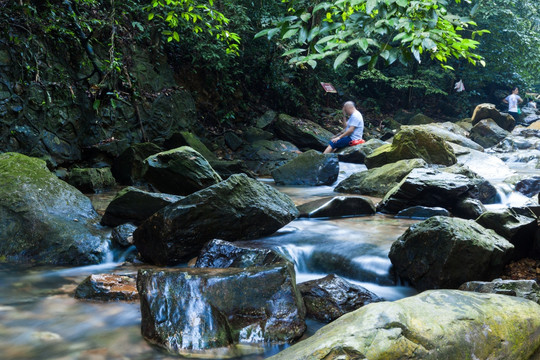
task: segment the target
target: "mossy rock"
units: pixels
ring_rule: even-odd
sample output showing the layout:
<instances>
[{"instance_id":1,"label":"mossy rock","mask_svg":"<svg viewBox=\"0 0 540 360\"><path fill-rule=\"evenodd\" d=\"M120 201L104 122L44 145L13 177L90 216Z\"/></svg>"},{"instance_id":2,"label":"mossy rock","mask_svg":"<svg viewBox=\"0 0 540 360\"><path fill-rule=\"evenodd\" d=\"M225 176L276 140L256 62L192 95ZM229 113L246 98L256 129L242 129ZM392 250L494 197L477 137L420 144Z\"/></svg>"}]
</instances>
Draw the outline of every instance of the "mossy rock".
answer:
<instances>
[{"instance_id":1,"label":"mossy rock","mask_svg":"<svg viewBox=\"0 0 540 360\"><path fill-rule=\"evenodd\" d=\"M421 125L430 124L436 122L435 120L423 114L417 114L411 118L408 123L408 125Z\"/></svg>"},{"instance_id":2,"label":"mossy rock","mask_svg":"<svg viewBox=\"0 0 540 360\"><path fill-rule=\"evenodd\" d=\"M173 134L164 144L166 149L173 149L186 146L190 147L202 155L205 159L210 160L218 159L213 152L194 134L188 131L181 131Z\"/></svg>"},{"instance_id":3,"label":"mossy rock","mask_svg":"<svg viewBox=\"0 0 540 360\"><path fill-rule=\"evenodd\" d=\"M413 128L424 130L445 140L445 141L478 151L484 151L483 147L479 144L468 138L469 134L467 131L458 125L450 122L446 122L442 123L434 123L425 125L407 126L407 128Z\"/></svg>"},{"instance_id":4,"label":"mossy rock","mask_svg":"<svg viewBox=\"0 0 540 360\"><path fill-rule=\"evenodd\" d=\"M365 160L366 156L371 154L378 148L386 144L387 143L383 141L378 139L371 139L366 142L362 144L347 147L339 152L338 153L338 157L340 162L354 163L363 164Z\"/></svg>"},{"instance_id":5,"label":"mossy rock","mask_svg":"<svg viewBox=\"0 0 540 360\"><path fill-rule=\"evenodd\" d=\"M42 160L15 153L5 153L0 155L0 257L10 262L72 265L95 264L104 260L109 250L108 235L97 224L99 217L88 198L75 188L59 179L47 169L46 163Z\"/></svg>"},{"instance_id":6,"label":"mossy rock","mask_svg":"<svg viewBox=\"0 0 540 360\"><path fill-rule=\"evenodd\" d=\"M221 181L221 177L217 174L205 158L199 153L190 147L185 146L156 154L149 157L144 162L146 169L144 178L151 184L156 187L159 191L177 195L187 195L215 184Z\"/></svg>"},{"instance_id":7,"label":"mossy rock","mask_svg":"<svg viewBox=\"0 0 540 360\"><path fill-rule=\"evenodd\" d=\"M421 291L429 289L448 288L456 288L465 282L475 280L489 280L500 275L511 258L515 247L504 238L493 231L485 228L474 221L440 216L436 216L412 226L397 240L393 243L389 255L397 275L408 281L417 289Z\"/></svg>"},{"instance_id":8,"label":"mossy rock","mask_svg":"<svg viewBox=\"0 0 540 360\"><path fill-rule=\"evenodd\" d=\"M453 290L426 291L425 293L393 302L383 302L370 304L354 312L345 315L321 329L313 336L268 359L271 360L365 360L369 359L400 360L404 359L431 360L495 359L516 360L529 359L540 346L540 305L528 300L501 295L472 293Z\"/></svg>"},{"instance_id":9,"label":"mossy rock","mask_svg":"<svg viewBox=\"0 0 540 360\"><path fill-rule=\"evenodd\" d=\"M72 168L66 181L81 191L88 193L97 192L114 187L116 183L110 168Z\"/></svg>"},{"instance_id":10,"label":"mossy rock","mask_svg":"<svg viewBox=\"0 0 540 360\"><path fill-rule=\"evenodd\" d=\"M381 146L365 159L365 163L368 168L378 167L401 160L408 159L420 158L424 160L429 164L437 164L449 166L455 164L457 160L452 148L441 138L424 129L418 128L407 128L400 131L394 138L393 143Z\"/></svg>"},{"instance_id":11,"label":"mossy rock","mask_svg":"<svg viewBox=\"0 0 540 360\"><path fill-rule=\"evenodd\" d=\"M341 181L335 189L335 191L340 193L359 194L375 196L383 196L394 187L414 169L427 167L427 163L421 159L408 159L398 161L394 163L387 164L381 167L371 169L367 171L356 173Z\"/></svg>"}]
</instances>

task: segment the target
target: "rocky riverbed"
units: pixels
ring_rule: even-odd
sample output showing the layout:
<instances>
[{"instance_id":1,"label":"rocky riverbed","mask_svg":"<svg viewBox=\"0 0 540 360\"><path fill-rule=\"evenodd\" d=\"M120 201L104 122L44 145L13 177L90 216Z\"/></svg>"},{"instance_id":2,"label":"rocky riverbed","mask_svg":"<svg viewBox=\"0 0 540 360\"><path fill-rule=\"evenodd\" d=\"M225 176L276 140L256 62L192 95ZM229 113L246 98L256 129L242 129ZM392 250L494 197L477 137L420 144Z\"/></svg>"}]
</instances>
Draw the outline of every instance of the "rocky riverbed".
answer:
<instances>
[{"instance_id":1,"label":"rocky riverbed","mask_svg":"<svg viewBox=\"0 0 540 360\"><path fill-rule=\"evenodd\" d=\"M515 127L511 119L485 104L478 107L468 128L451 123L404 126L389 143L375 139L336 155L320 155L326 133L306 121L277 114L262 127L274 126L279 140L261 130L240 141L235 160L220 160L192 134L181 133L168 143L178 145L167 150L152 144L131 146L113 162L111 168L73 170L66 176L51 172L44 161L15 153L0 154L0 352L9 359L51 359L92 358L165 359L186 357L260 359L275 355L277 359L351 359L374 358L462 359L467 356L528 359L540 348L538 285L496 279L512 277L512 269L540 258L538 219L540 129ZM114 175L120 186L107 190ZM79 191L98 190L89 199ZM442 321L430 322L433 313Z\"/></svg>"}]
</instances>

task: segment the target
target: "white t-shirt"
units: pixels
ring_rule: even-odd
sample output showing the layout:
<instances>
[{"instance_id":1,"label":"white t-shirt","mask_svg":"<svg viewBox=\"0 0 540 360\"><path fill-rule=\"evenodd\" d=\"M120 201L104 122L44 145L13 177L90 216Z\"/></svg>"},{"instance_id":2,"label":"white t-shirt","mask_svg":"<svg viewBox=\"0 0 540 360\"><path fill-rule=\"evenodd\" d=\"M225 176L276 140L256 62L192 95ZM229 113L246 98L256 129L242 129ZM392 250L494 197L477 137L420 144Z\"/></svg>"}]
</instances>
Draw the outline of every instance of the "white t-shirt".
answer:
<instances>
[{"instance_id":1,"label":"white t-shirt","mask_svg":"<svg viewBox=\"0 0 540 360\"><path fill-rule=\"evenodd\" d=\"M347 130L352 126L356 127L354 131L350 136L352 140L361 140L363 137L364 124L363 117L360 112L357 110L353 112L353 113L348 120L346 130Z\"/></svg>"},{"instance_id":2,"label":"white t-shirt","mask_svg":"<svg viewBox=\"0 0 540 360\"><path fill-rule=\"evenodd\" d=\"M505 100L508 101L509 107L509 112L518 112L518 101L523 99L518 95L512 94L508 96L507 96Z\"/></svg>"}]
</instances>

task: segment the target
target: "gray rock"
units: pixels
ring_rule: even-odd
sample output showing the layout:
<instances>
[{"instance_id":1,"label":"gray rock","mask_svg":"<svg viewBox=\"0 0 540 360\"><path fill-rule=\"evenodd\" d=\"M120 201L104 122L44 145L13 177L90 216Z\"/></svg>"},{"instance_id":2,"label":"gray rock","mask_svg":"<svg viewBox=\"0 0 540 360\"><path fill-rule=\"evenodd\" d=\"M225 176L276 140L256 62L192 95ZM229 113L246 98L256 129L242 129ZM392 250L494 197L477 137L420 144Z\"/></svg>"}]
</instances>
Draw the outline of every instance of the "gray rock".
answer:
<instances>
[{"instance_id":1,"label":"gray rock","mask_svg":"<svg viewBox=\"0 0 540 360\"><path fill-rule=\"evenodd\" d=\"M281 185L305 185L309 186L330 185L334 183L337 179L339 174L339 162L336 154L322 154L314 150L311 150L301 154L297 157L289 162L272 171L272 176L276 184Z\"/></svg>"},{"instance_id":2,"label":"gray rock","mask_svg":"<svg viewBox=\"0 0 540 360\"><path fill-rule=\"evenodd\" d=\"M489 280L501 274L505 266L511 258L514 246L501 236L471 220L436 216L412 226L392 245L389 255L396 272L400 277L411 282L414 287L421 291L429 289L446 288L456 288L465 282L475 280Z\"/></svg>"},{"instance_id":3,"label":"gray rock","mask_svg":"<svg viewBox=\"0 0 540 360\"><path fill-rule=\"evenodd\" d=\"M141 190L134 187L126 187L117 194L106 209L101 221L103 225L114 227L125 223L132 222L139 224L156 212L166 206L174 203L184 198L176 195L157 193L153 193Z\"/></svg>"},{"instance_id":4,"label":"gray rock","mask_svg":"<svg viewBox=\"0 0 540 360\"><path fill-rule=\"evenodd\" d=\"M326 323L331 322L344 315L371 303L383 301L383 299L361 286L355 285L340 277L332 274L320 279L305 282L297 285L302 295L307 311L307 316Z\"/></svg>"},{"instance_id":5,"label":"gray rock","mask_svg":"<svg viewBox=\"0 0 540 360\"><path fill-rule=\"evenodd\" d=\"M300 213L300 217L315 218L323 218L327 217L332 218L352 216L366 216L373 215L377 212L375 206L371 200L367 198L359 196L340 196L336 197L327 197L300 205L298 209Z\"/></svg>"},{"instance_id":6,"label":"gray rock","mask_svg":"<svg viewBox=\"0 0 540 360\"><path fill-rule=\"evenodd\" d=\"M224 138L227 145L231 150L235 151L239 149L243 144L243 140L237 135L233 132L229 131L224 134Z\"/></svg>"},{"instance_id":7,"label":"gray rock","mask_svg":"<svg viewBox=\"0 0 540 360\"><path fill-rule=\"evenodd\" d=\"M158 270L140 270L137 279L137 287L140 295L142 336L150 342L174 354L185 354L189 351L223 347L239 343L266 342L275 343L287 343L299 338L305 331L305 307L295 284L294 268L287 266L279 265L275 266L250 268L206 269L197 268Z\"/></svg>"},{"instance_id":8,"label":"gray rock","mask_svg":"<svg viewBox=\"0 0 540 360\"><path fill-rule=\"evenodd\" d=\"M163 152L150 156L144 162L147 169L144 178L157 189L162 192L178 195L187 195L220 182L221 178L214 170L203 156L192 148L185 146L178 148Z\"/></svg>"},{"instance_id":9,"label":"gray rock","mask_svg":"<svg viewBox=\"0 0 540 360\"><path fill-rule=\"evenodd\" d=\"M496 279L491 282L484 282L476 281L468 282L460 286L458 290L482 293L487 293L505 295L518 297L530 300L540 304L540 287L535 280L508 280Z\"/></svg>"},{"instance_id":10,"label":"gray rock","mask_svg":"<svg viewBox=\"0 0 540 360\"><path fill-rule=\"evenodd\" d=\"M273 170L278 167L297 157L301 152L296 146L288 142L282 141L274 141L263 140L244 146L241 152L237 154L239 158L243 159L248 167L253 171L261 176L270 175Z\"/></svg>"},{"instance_id":11,"label":"gray rock","mask_svg":"<svg viewBox=\"0 0 540 360\"><path fill-rule=\"evenodd\" d=\"M479 122L485 119L491 119L495 121L495 123L503 129L509 131L513 129L515 125L515 119L511 116L505 113L502 113L497 110L495 105L487 103L485 103L477 106L474 111L472 118L472 124L475 125Z\"/></svg>"},{"instance_id":12,"label":"gray rock","mask_svg":"<svg viewBox=\"0 0 540 360\"><path fill-rule=\"evenodd\" d=\"M127 223L118 226L113 229L111 235L112 243L115 247L126 248L133 245L133 233L137 227L131 223Z\"/></svg>"},{"instance_id":13,"label":"gray rock","mask_svg":"<svg viewBox=\"0 0 540 360\"><path fill-rule=\"evenodd\" d=\"M247 128L246 128L243 134L243 138L245 139L247 143L253 143L257 141L266 140L271 140L274 136L274 134L256 127L249 127Z\"/></svg>"},{"instance_id":14,"label":"gray rock","mask_svg":"<svg viewBox=\"0 0 540 360\"><path fill-rule=\"evenodd\" d=\"M173 265L187 261L196 256L207 242L219 237L227 241L232 241L262 237L273 233L297 217L298 211L290 198L267 185L241 174L235 175L220 183L190 195L174 204L163 208L140 225L134 234L134 240L140 254L146 261L160 265Z\"/></svg>"},{"instance_id":15,"label":"gray rock","mask_svg":"<svg viewBox=\"0 0 540 360\"><path fill-rule=\"evenodd\" d=\"M406 218L424 220L430 218L434 216L451 216L450 212L443 208L437 207L433 207L413 206L415 207L408 208L401 211L396 215L396 218Z\"/></svg>"},{"instance_id":16,"label":"gray rock","mask_svg":"<svg viewBox=\"0 0 540 360\"><path fill-rule=\"evenodd\" d=\"M528 197L531 197L539 193L540 193L540 176L534 176L532 177L526 178L519 181L515 184L515 189L519 192Z\"/></svg>"},{"instance_id":17,"label":"gray rock","mask_svg":"<svg viewBox=\"0 0 540 360\"><path fill-rule=\"evenodd\" d=\"M480 216L487 211L485 207L480 200L476 199L467 198L461 200L457 202L453 208L453 214L458 217L465 219L475 220Z\"/></svg>"},{"instance_id":18,"label":"gray rock","mask_svg":"<svg viewBox=\"0 0 540 360\"><path fill-rule=\"evenodd\" d=\"M134 144L120 154L120 156L115 159L111 171L119 183L127 185L132 185L142 180L145 171L144 164L144 160L150 156L155 154L161 152L161 148L153 143L142 143L138 144Z\"/></svg>"},{"instance_id":19,"label":"gray rock","mask_svg":"<svg viewBox=\"0 0 540 360\"><path fill-rule=\"evenodd\" d=\"M256 120L256 126L261 129L264 129L270 125L275 121L277 117L277 113L271 110L268 110L261 116Z\"/></svg>"},{"instance_id":20,"label":"gray rock","mask_svg":"<svg viewBox=\"0 0 540 360\"><path fill-rule=\"evenodd\" d=\"M471 139L485 148L489 148L494 146L509 135L510 133L498 126L496 122L491 119L485 119L480 121L472 128L470 137Z\"/></svg>"},{"instance_id":21,"label":"gray rock","mask_svg":"<svg viewBox=\"0 0 540 360\"><path fill-rule=\"evenodd\" d=\"M279 254L270 249L249 247L221 240L215 239L205 245L198 257L194 267L199 268L227 268L231 267L242 268L274 265L288 263L290 262Z\"/></svg>"},{"instance_id":22,"label":"gray rock","mask_svg":"<svg viewBox=\"0 0 540 360\"><path fill-rule=\"evenodd\" d=\"M83 192L88 193L94 193L114 187L116 183L110 168L106 167L104 168L73 168L69 173L67 180L67 182Z\"/></svg>"},{"instance_id":23,"label":"gray rock","mask_svg":"<svg viewBox=\"0 0 540 360\"><path fill-rule=\"evenodd\" d=\"M311 121L303 119L294 118L288 115L280 114L275 124L275 133L283 139L289 141L302 149L313 149L323 151L327 146L333 134L323 128L319 125Z\"/></svg>"}]
</instances>

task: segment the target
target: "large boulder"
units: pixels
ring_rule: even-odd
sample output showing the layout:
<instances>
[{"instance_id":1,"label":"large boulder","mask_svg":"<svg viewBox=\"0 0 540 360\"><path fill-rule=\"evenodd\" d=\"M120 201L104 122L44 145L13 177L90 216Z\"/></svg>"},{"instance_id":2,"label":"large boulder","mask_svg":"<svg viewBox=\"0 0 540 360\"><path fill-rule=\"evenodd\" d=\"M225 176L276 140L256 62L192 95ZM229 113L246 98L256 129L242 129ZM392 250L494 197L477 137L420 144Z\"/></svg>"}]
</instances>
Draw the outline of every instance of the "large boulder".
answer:
<instances>
[{"instance_id":1,"label":"large boulder","mask_svg":"<svg viewBox=\"0 0 540 360\"><path fill-rule=\"evenodd\" d=\"M510 133L499 126L497 124L494 120L490 119L484 119L475 124L472 129L470 135L471 139L485 148L493 147L494 146L509 135Z\"/></svg>"},{"instance_id":2,"label":"large boulder","mask_svg":"<svg viewBox=\"0 0 540 360\"><path fill-rule=\"evenodd\" d=\"M481 293L501 294L502 295L514 296L530 300L540 304L540 287L535 280L508 280L496 279L491 282L474 281L463 284L459 287L459 290L476 292Z\"/></svg>"},{"instance_id":3,"label":"large boulder","mask_svg":"<svg viewBox=\"0 0 540 360\"><path fill-rule=\"evenodd\" d=\"M375 196L383 196L394 187L414 169L427 167L427 163L422 159L407 159L385 165L362 172L355 173L339 183L335 190L340 193L359 194Z\"/></svg>"},{"instance_id":4,"label":"large boulder","mask_svg":"<svg viewBox=\"0 0 540 360\"><path fill-rule=\"evenodd\" d=\"M0 155L0 258L10 262L31 262L35 264L49 264L78 265L99 263L104 260L109 250L107 233L98 226L99 217L88 198L75 188L59 179L47 169L46 163L42 160L15 153L5 153Z\"/></svg>"},{"instance_id":5,"label":"large boulder","mask_svg":"<svg viewBox=\"0 0 540 360\"><path fill-rule=\"evenodd\" d=\"M298 206L300 217L315 218L331 218L353 216L364 216L373 215L377 212L375 206L371 200L367 198L359 196L339 196L337 197L327 197L309 202Z\"/></svg>"},{"instance_id":6,"label":"large boulder","mask_svg":"<svg viewBox=\"0 0 540 360\"><path fill-rule=\"evenodd\" d=\"M278 167L297 157L302 152L294 145L285 141L275 141L261 140L245 146L241 152L237 154L239 158L243 159L249 169L260 175L270 175L273 170Z\"/></svg>"},{"instance_id":7,"label":"large boulder","mask_svg":"<svg viewBox=\"0 0 540 360\"><path fill-rule=\"evenodd\" d=\"M125 301L137 301L139 297L136 286L136 280L134 276L130 276L111 274L94 274L89 276L78 285L75 291L75 297L81 299L107 301L116 301L120 300Z\"/></svg>"},{"instance_id":8,"label":"large boulder","mask_svg":"<svg viewBox=\"0 0 540 360\"><path fill-rule=\"evenodd\" d=\"M162 270L140 270L137 279L137 287L140 295L142 336L150 342L173 353L181 354L190 350L199 350L223 347L238 343L268 342L279 343L287 343L299 338L305 330L305 309L301 296L296 287L294 269L289 264L265 267L214 269L193 268Z\"/></svg>"},{"instance_id":9,"label":"large boulder","mask_svg":"<svg viewBox=\"0 0 540 360\"><path fill-rule=\"evenodd\" d=\"M424 160L429 164L454 165L457 161L456 157L451 147L441 138L421 128L404 128L394 138L393 143L381 146L365 159L365 163L368 168L373 168L382 166L386 164L396 162L400 160L420 158Z\"/></svg>"},{"instance_id":10,"label":"large boulder","mask_svg":"<svg viewBox=\"0 0 540 360\"><path fill-rule=\"evenodd\" d=\"M224 240L214 239L205 245L198 257L194 267L199 268L227 268L231 267L240 268L275 265L279 264L288 263L288 260L276 252L270 249L250 247L229 242Z\"/></svg>"},{"instance_id":11,"label":"large boulder","mask_svg":"<svg viewBox=\"0 0 540 360\"><path fill-rule=\"evenodd\" d=\"M319 125L309 120L295 118L285 114L280 114L277 119L274 126L276 134L281 138L294 144L302 149L313 149L321 151L325 149L328 145L328 143L333 136L333 134Z\"/></svg>"},{"instance_id":12,"label":"large boulder","mask_svg":"<svg viewBox=\"0 0 540 360\"><path fill-rule=\"evenodd\" d=\"M400 211L413 206L442 207L452 211L453 207L461 200L467 198L477 199L483 202L488 202L493 200L496 195L496 189L486 180L461 166L456 166L445 169L431 169L421 168L413 169L399 184L389 191L381 202L378 207L379 210L386 213L395 214Z\"/></svg>"},{"instance_id":13,"label":"large boulder","mask_svg":"<svg viewBox=\"0 0 540 360\"><path fill-rule=\"evenodd\" d=\"M226 179L232 175L242 173L247 175L251 177L255 177L253 173L247 166L244 161L240 160L228 160L216 159L214 160L210 160L209 162L212 167L219 175L222 179Z\"/></svg>"},{"instance_id":14,"label":"large boulder","mask_svg":"<svg viewBox=\"0 0 540 360\"><path fill-rule=\"evenodd\" d=\"M510 115L505 113L501 113L494 104L485 103L483 104L479 104L475 109L472 118L472 124L475 125L481 121L485 119L492 119L498 126L507 131L511 131L514 127L516 123L514 118Z\"/></svg>"},{"instance_id":15,"label":"large boulder","mask_svg":"<svg viewBox=\"0 0 540 360\"><path fill-rule=\"evenodd\" d=\"M244 143L242 139L238 135L231 131L229 131L224 134L224 140L227 146L233 151L235 151L239 149L243 144Z\"/></svg>"},{"instance_id":16,"label":"large boulder","mask_svg":"<svg viewBox=\"0 0 540 360\"><path fill-rule=\"evenodd\" d=\"M520 209L504 208L506 209L492 210L484 213L475 221L484 227L493 230L497 233L505 238L515 246L515 254L518 258L530 256L533 250L536 232L538 228L536 215L526 208Z\"/></svg>"},{"instance_id":17,"label":"large boulder","mask_svg":"<svg viewBox=\"0 0 540 360\"><path fill-rule=\"evenodd\" d=\"M365 160L365 157L369 155L374 152L378 148L388 143L378 139L371 139L366 142L355 146L351 146L347 147L338 153L339 161L343 162L352 163L363 164Z\"/></svg>"},{"instance_id":18,"label":"large boulder","mask_svg":"<svg viewBox=\"0 0 540 360\"><path fill-rule=\"evenodd\" d=\"M181 131L172 134L170 138L166 140L164 144L165 148L170 150L185 146L189 147L193 149L204 157L208 161L218 159L213 152L209 150L207 146L194 134L190 132L186 131Z\"/></svg>"},{"instance_id":19,"label":"large boulder","mask_svg":"<svg viewBox=\"0 0 540 360\"><path fill-rule=\"evenodd\" d=\"M429 291L394 302L383 302L371 304L344 316L319 330L315 335L283 351L268 360L365 360L369 359L392 360L414 359L431 360L495 359L516 360L529 359L540 346L540 306L531 301L500 295L471 293L454 290Z\"/></svg>"},{"instance_id":20,"label":"large boulder","mask_svg":"<svg viewBox=\"0 0 540 360\"><path fill-rule=\"evenodd\" d=\"M161 192L179 195L187 195L220 182L221 178L214 170L202 155L190 147L185 146L156 154L149 157L144 162L147 169L144 178Z\"/></svg>"},{"instance_id":21,"label":"large boulder","mask_svg":"<svg viewBox=\"0 0 540 360\"><path fill-rule=\"evenodd\" d=\"M306 185L310 186L327 185L331 185L337 180L339 173L339 162L336 154L322 154L315 150L311 150L304 153L287 163L272 171L272 175L276 184L281 185Z\"/></svg>"},{"instance_id":22,"label":"large boulder","mask_svg":"<svg viewBox=\"0 0 540 360\"><path fill-rule=\"evenodd\" d=\"M114 187L116 183L109 167L105 167L103 168L73 168L69 173L67 180L67 182L83 192L88 193L94 193Z\"/></svg>"},{"instance_id":23,"label":"large boulder","mask_svg":"<svg viewBox=\"0 0 540 360\"><path fill-rule=\"evenodd\" d=\"M439 123L417 126L408 126L404 128L421 129L441 138L448 142L462 146L468 148L479 151L483 151L484 150L482 146L467 137L469 133L464 129L460 126L450 122L443 123Z\"/></svg>"},{"instance_id":24,"label":"large boulder","mask_svg":"<svg viewBox=\"0 0 540 360\"><path fill-rule=\"evenodd\" d=\"M331 322L347 313L351 312L371 303L383 301L383 299L363 287L353 284L338 276L332 274L323 278L309 281L297 285L302 295L307 311L307 316L323 322Z\"/></svg>"},{"instance_id":25,"label":"large boulder","mask_svg":"<svg viewBox=\"0 0 540 360\"><path fill-rule=\"evenodd\" d=\"M456 218L442 217L437 216L412 226L392 245L389 255L396 272L400 277L411 282L413 286L419 290L442 288L456 288L467 281L476 280L489 280L501 274L506 264L510 260L514 247L511 243L493 231L485 228L473 221Z\"/></svg>"},{"instance_id":26,"label":"large boulder","mask_svg":"<svg viewBox=\"0 0 540 360\"><path fill-rule=\"evenodd\" d=\"M477 219L480 216L487 211L486 207L484 205L481 201L477 199L466 198L457 202L453 207L453 215L461 218L473 220Z\"/></svg>"},{"instance_id":27,"label":"large boulder","mask_svg":"<svg viewBox=\"0 0 540 360\"><path fill-rule=\"evenodd\" d=\"M190 195L174 204L163 208L141 224L134 234L134 241L141 255L146 261L162 265L172 265L187 261L197 255L207 242L216 238L232 241L262 237L273 233L297 217L298 211L291 199L269 186L242 174L234 175L220 183Z\"/></svg>"},{"instance_id":28,"label":"large boulder","mask_svg":"<svg viewBox=\"0 0 540 360\"><path fill-rule=\"evenodd\" d=\"M139 143L131 146L124 151L115 159L111 170L114 176L119 183L127 185L132 185L142 180L145 171L144 160L150 156L162 151L160 147L152 143Z\"/></svg>"},{"instance_id":29,"label":"large boulder","mask_svg":"<svg viewBox=\"0 0 540 360\"><path fill-rule=\"evenodd\" d=\"M423 220L436 216L451 216L448 210L443 208L437 207L433 207L415 206L403 210L397 213L396 218L403 218Z\"/></svg>"},{"instance_id":30,"label":"large boulder","mask_svg":"<svg viewBox=\"0 0 540 360\"><path fill-rule=\"evenodd\" d=\"M114 227L123 224L131 222L139 224L156 212L166 206L175 203L184 197L168 194L147 192L134 187L126 187L117 194L107 207L101 221L103 225Z\"/></svg>"}]
</instances>

